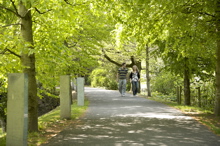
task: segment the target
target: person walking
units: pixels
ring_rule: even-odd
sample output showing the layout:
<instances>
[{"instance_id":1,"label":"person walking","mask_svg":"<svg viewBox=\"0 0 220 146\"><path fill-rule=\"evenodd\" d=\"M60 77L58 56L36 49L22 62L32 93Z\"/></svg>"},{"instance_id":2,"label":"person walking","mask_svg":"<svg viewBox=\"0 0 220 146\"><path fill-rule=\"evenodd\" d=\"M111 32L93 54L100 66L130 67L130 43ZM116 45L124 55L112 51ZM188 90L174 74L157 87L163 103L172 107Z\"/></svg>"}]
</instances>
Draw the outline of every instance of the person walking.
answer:
<instances>
[{"instance_id":1,"label":"person walking","mask_svg":"<svg viewBox=\"0 0 220 146\"><path fill-rule=\"evenodd\" d=\"M138 92L139 87L140 75L138 69L136 65L135 64L132 68L132 72L130 74L130 81L132 85L132 87L133 95L136 96Z\"/></svg>"},{"instance_id":2,"label":"person walking","mask_svg":"<svg viewBox=\"0 0 220 146\"><path fill-rule=\"evenodd\" d=\"M119 84L119 91L121 95L121 96L125 96L126 88L126 80L128 69L126 67L126 63L122 63L122 67L118 69L117 78L117 80Z\"/></svg>"}]
</instances>

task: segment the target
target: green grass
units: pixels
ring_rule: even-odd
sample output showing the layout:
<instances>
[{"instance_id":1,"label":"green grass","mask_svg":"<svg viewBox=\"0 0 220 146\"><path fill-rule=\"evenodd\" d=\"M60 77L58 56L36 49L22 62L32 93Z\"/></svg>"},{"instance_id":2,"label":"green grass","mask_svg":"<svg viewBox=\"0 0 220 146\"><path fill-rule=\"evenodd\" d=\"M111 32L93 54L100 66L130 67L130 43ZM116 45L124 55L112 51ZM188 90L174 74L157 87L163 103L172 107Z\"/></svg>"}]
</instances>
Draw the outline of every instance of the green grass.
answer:
<instances>
[{"instance_id":1,"label":"green grass","mask_svg":"<svg viewBox=\"0 0 220 146\"><path fill-rule=\"evenodd\" d=\"M0 136L0 146L5 146L6 144L6 135L2 133L2 128L0 128L1 131Z\"/></svg>"},{"instance_id":2,"label":"green grass","mask_svg":"<svg viewBox=\"0 0 220 146\"><path fill-rule=\"evenodd\" d=\"M180 110L187 115L191 116L192 117L201 123L206 126L214 133L218 135L220 135L220 117L216 117L212 111L206 110L203 109L195 106L192 106L180 105L175 102L169 101L163 98L157 97L150 97L149 99L163 103L167 105L175 108Z\"/></svg>"},{"instance_id":3,"label":"green grass","mask_svg":"<svg viewBox=\"0 0 220 146\"><path fill-rule=\"evenodd\" d=\"M28 136L28 145L31 146L35 146L40 145L48 141L48 139L49 139L58 133L71 124L72 124L76 123L78 118L82 116L85 112L88 106L89 102L87 101L85 101L85 106L77 106L77 105L76 101L74 101L71 107L71 119L69 120L64 119L60 119L60 107L58 107L50 112L38 118L38 120L39 132L29 133ZM6 140L6 136L4 135L1 136L1 132L0 134L0 146L5 146Z\"/></svg>"},{"instance_id":4,"label":"green grass","mask_svg":"<svg viewBox=\"0 0 220 146\"><path fill-rule=\"evenodd\" d=\"M64 119L60 119L60 107L58 107L52 111L40 117L38 122L39 124L39 132L37 133L29 133L29 136L28 141L29 141L28 145L30 146L34 145L32 146L40 145L48 141L48 139L49 139L61 131L65 128L66 128L71 124L77 123L76 122L76 120L84 114L88 106L89 102L87 101L85 101L85 106L77 106L77 104L75 100L71 107L71 119L69 120Z\"/></svg>"}]
</instances>

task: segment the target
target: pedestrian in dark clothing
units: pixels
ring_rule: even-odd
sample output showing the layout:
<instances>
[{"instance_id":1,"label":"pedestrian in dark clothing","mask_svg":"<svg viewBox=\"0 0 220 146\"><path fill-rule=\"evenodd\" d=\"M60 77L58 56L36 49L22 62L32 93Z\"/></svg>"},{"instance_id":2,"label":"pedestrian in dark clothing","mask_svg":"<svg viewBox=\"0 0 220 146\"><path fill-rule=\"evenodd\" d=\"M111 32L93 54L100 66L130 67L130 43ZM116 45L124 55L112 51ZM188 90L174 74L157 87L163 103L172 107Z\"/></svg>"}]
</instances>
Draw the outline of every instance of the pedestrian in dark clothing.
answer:
<instances>
[{"instance_id":1,"label":"pedestrian in dark clothing","mask_svg":"<svg viewBox=\"0 0 220 146\"><path fill-rule=\"evenodd\" d=\"M136 65L134 65L132 69L133 69L131 73L130 74L130 81L132 85L132 87L133 95L136 96L138 92L139 87L140 75L138 69Z\"/></svg>"},{"instance_id":2,"label":"pedestrian in dark clothing","mask_svg":"<svg viewBox=\"0 0 220 146\"><path fill-rule=\"evenodd\" d=\"M125 96L126 88L126 80L128 69L126 67L126 63L123 63L121 68L118 69L117 78L117 80L119 84L119 91L121 95L121 96Z\"/></svg>"}]
</instances>

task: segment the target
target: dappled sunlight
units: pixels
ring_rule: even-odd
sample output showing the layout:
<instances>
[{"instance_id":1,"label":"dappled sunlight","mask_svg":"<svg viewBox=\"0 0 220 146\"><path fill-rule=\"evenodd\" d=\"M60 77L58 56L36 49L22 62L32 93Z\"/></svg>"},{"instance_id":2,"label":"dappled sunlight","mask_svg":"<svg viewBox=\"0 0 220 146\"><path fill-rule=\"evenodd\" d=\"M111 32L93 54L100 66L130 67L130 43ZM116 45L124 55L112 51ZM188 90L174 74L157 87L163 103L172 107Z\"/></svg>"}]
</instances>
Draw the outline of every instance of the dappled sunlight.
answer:
<instances>
[{"instance_id":1,"label":"dappled sunlight","mask_svg":"<svg viewBox=\"0 0 220 146\"><path fill-rule=\"evenodd\" d=\"M100 88L95 88L85 87L85 93L89 91L90 92L103 92L104 89ZM112 92L112 90L106 90L106 92Z\"/></svg>"},{"instance_id":2,"label":"dappled sunlight","mask_svg":"<svg viewBox=\"0 0 220 146\"><path fill-rule=\"evenodd\" d=\"M216 139L215 135L210 132L202 125L198 123L193 119L177 110L169 107L163 104L142 98L134 97L130 95L123 97L118 96L118 91L111 91L100 89L95 90L95 89L90 88L87 92L89 100L91 101L89 107L85 116L80 119L81 121L79 124L70 126L53 139L50 140L54 143L50 144L55 146L72 145L80 145L91 146L95 145L128 146L138 146L153 145L157 146L184 145L197 145L199 146L204 144L213 143L213 141L218 144L220 143L220 139ZM210 137L207 139L203 138L205 137Z\"/></svg>"},{"instance_id":3,"label":"dappled sunlight","mask_svg":"<svg viewBox=\"0 0 220 146\"><path fill-rule=\"evenodd\" d=\"M203 138L199 136L200 134L202 125L201 125L190 119L186 120L182 120L168 119L166 118L162 119L147 117L139 117L134 119L133 117L113 117L115 118L93 119L88 119L81 124L73 127L69 127L66 131L64 135L56 143L56 145L72 143L80 144L85 145L94 145L98 143L104 145L103 142L110 145L120 145L124 146L129 145L169 145L177 141L181 145L193 145L196 141L196 143L201 144L205 142ZM212 140L212 137L209 139Z\"/></svg>"},{"instance_id":4,"label":"dappled sunlight","mask_svg":"<svg viewBox=\"0 0 220 146\"><path fill-rule=\"evenodd\" d=\"M138 113L134 114L128 114L118 115L116 116L123 117L145 117L152 118L167 119L177 119L175 118L180 119L192 119L191 117L187 116L178 116L172 115L166 114L168 115L164 114L152 113Z\"/></svg>"}]
</instances>

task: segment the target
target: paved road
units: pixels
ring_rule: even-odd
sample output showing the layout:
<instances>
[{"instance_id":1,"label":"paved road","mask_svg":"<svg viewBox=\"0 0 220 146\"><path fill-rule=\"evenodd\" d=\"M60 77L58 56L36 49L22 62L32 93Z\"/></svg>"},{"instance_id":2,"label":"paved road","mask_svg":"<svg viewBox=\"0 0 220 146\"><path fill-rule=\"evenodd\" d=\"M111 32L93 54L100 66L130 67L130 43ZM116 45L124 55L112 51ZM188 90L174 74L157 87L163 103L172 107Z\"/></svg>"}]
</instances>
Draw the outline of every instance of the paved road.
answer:
<instances>
[{"instance_id":1,"label":"paved road","mask_svg":"<svg viewBox=\"0 0 220 146\"><path fill-rule=\"evenodd\" d=\"M161 146L220 146L220 138L211 132L204 126L177 110L160 103L139 97L134 97L128 93L125 97L120 97L118 91L111 91L102 89L86 88L86 96L90 99L90 104L86 115L81 119L81 124L69 127L53 138L44 146L146 146L150 145Z\"/></svg>"}]
</instances>

